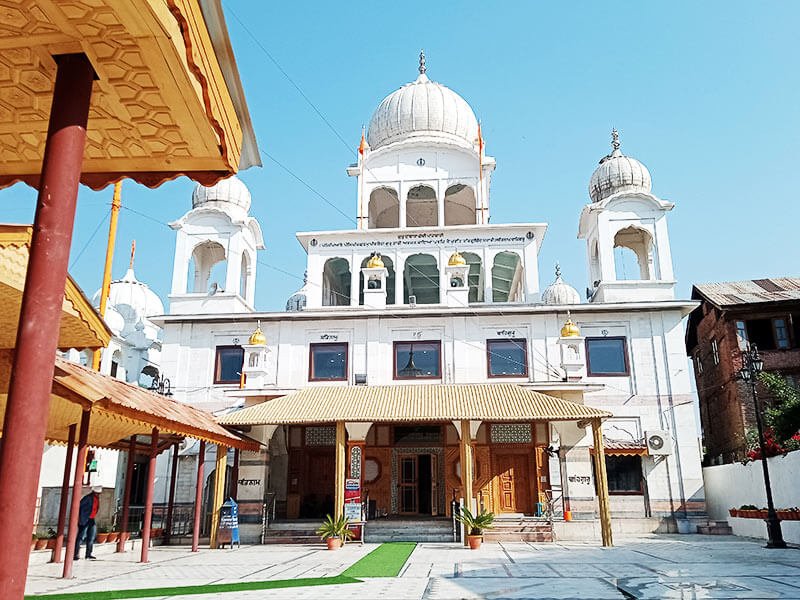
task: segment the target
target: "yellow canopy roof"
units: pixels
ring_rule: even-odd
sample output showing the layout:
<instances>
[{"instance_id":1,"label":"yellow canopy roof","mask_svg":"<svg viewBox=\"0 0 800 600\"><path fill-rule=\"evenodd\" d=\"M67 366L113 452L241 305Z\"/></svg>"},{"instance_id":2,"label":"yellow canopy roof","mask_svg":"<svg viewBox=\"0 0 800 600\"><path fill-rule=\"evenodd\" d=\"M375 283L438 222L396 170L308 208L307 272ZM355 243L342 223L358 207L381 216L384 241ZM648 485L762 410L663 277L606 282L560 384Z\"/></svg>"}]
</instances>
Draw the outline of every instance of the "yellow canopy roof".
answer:
<instances>
[{"instance_id":1,"label":"yellow canopy roof","mask_svg":"<svg viewBox=\"0 0 800 600\"><path fill-rule=\"evenodd\" d=\"M24 225L12 225L0 224L0 348L14 348L26 275L31 239L32 227ZM95 349L107 346L112 334L104 322L72 278L68 275L65 290L65 295L62 307L58 347L62 349L76 348L80 349L87 348Z\"/></svg>"},{"instance_id":2,"label":"yellow canopy roof","mask_svg":"<svg viewBox=\"0 0 800 600\"><path fill-rule=\"evenodd\" d=\"M222 416L217 420L222 424L234 426L243 425L332 423L337 421L356 422L437 422L466 419L473 420L515 422L552 421L572 421L610 417L611 413L507 383L491 384L436 384L377 386L314 386Z\"/></svg>"},{"instance_id":3,"label":"yellow canopy roof","mask_svg":"<svg viewBox=\"0 0 800 600\"><path fill-rule=\"evenodd\" d=\"M127 176L151 187L182 174L206 184L261 162L219 0L78 0L70 2L51 0L6 0L0 12L0 188L20 179L36 187L41 167L56 70L55 55L84 52L98 75L93 88L81 182L96 189Z\"/></svg>"}]
</instances>

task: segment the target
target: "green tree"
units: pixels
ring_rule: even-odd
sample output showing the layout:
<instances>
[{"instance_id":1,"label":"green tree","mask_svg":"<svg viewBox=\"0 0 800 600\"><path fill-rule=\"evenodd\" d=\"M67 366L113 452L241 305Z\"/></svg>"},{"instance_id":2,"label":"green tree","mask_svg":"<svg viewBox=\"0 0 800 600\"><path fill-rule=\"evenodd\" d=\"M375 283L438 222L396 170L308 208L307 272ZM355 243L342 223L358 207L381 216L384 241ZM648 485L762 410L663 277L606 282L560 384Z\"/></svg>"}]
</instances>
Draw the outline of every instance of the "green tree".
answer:
<instances>
[{"instance_id":1,"label":"green tree","mask_svg":"<svg viewBox=\"0 0 800 600\"><path fill-rule=\"evenodd\" d=\"M765 420L767 424L773 431L775 440L782 445L795 436L800 428L800 390L788 383L785 378L775 373L762 372L759 376L759 380L764 384L774 398L773 405L765 411Z\"/></svg>"}]
</instances>

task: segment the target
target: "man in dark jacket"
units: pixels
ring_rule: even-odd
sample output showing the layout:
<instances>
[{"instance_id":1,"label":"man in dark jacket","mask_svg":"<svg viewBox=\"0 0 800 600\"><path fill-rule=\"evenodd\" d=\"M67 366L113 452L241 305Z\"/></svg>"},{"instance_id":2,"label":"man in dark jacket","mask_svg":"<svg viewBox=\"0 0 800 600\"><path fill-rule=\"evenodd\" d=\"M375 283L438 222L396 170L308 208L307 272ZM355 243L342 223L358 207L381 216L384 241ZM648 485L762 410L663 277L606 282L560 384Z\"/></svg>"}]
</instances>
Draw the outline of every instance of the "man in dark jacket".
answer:
<instances>
[{"instance_id":1,"label":"man in dark jacket","mask_svg":"<svg viewBox=\"0 0 800 600\"><path fill-rule=\"evenodd\" d=\"M93 486L90 493L81 499L79 507L78 532L74 552L74 560L79 560L79 553L81 543L85 536L86 542L86 559L97 559L92 553L93 546L96 535L96 526L95 519L99 509L99 503L102 486Z\"/></svg>"}]
</instances>

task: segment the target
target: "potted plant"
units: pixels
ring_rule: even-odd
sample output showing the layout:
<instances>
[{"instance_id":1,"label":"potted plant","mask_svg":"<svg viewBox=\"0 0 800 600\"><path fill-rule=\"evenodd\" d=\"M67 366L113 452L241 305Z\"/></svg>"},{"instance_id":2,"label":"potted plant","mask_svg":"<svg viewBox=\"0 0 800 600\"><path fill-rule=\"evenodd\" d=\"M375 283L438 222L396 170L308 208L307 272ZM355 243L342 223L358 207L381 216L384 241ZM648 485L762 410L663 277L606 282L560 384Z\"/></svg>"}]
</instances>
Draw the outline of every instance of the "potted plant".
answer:
<instances>
[{"instance_id":1,"label":"potted plant","mask_svg":"<svg viewBox=\"0 0 800 600\"><path fill-rule=\"evenodd\" d=\"M108 542L109 532L109 527L105 525L97 527L96 543L101 544Z\"/></svg>"},{"instance_id":2,"label":"potted plant","mask_svg":"<svg viewBox=\"0 0 800 600\"><path fill-rule=\"evenodd\" d=\"M353 533L349 529L349 520L343 516L335 520L331 515L327 515L326 519L320 527L316 530L316 534L320 536L322 540L326 541L329 550L336 550L348 540L353 537Z\"/></svg>"},{"instance_id":3,"label":"potted plant","mask_svg":"<svg viewBox=\"0 0 800 600\"><path fill-rule=\"evenodd\" d=\"M32 552L35 548L35 546L38 539L36 533L32 533L31 550Z\"/></svg>"},{"instance_id":4,"label":"potted plant","mask_svg":"<svg viewBox=\"0 0 800 600\"><path fill-rule=\"evenodd\" d=\"M742 505L738 511L738 517L743 518L757 518L757 507L753 505L749 505L745 504L746 505Z\"/></svg>"},{"instance_id":5,"label":"potted plant","mask_svg":"<svg viewBox=\"0 0 800 600\"><path fill-rule=\"evenodd\" d=\"M467 537L470 549L475 550L480 548L482 540L483 531L493 527L494 513L483 510L479 514L475 515L465 506L455 518L464 525L467 532Z\"/></svg>"},{"instance_id":6,"label":"potted plant","mask_svg":"<svg viewBox=\"0 0 800 600\"><path fill-rule=\"evenodd\" d=\"M52 528L48 528L47 534L47 538L45 541L45 548L49 550L55 549L56 539L56 531Z\"/></svg>"},{"instance_id":7,"label":"potted plant","mask_svg":"<svg viewBox=\"0 0 800 600\"><path fill-rule=\"evenodd\" d=\"M41 537L37 535L35 544L34 549L37 550L42 550L46 549L48 541L49 540L45 537Z\"/></svg>"},{"instance_id":8,"label":"potted plant","mask_svg":"<svg viewBox=\"0 0 800 600\"><path fill-rule=\"evenodd\" d=\"M118 541L120 535L118 531L110 531L108 534L107 542L110 543L114 543Z\"/></svg>"}]
</instances>

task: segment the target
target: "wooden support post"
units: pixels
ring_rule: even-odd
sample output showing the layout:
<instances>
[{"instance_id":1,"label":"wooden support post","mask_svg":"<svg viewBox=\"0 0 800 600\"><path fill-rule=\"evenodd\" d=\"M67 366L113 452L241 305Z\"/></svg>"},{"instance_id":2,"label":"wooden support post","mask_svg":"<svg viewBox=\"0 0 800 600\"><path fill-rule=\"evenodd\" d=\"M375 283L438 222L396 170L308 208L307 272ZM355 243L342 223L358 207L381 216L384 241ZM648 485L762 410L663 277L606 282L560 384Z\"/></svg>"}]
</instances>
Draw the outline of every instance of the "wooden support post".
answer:
<instances>
[{"instance_id":1,"label":"wooden support post","mask_svg":"<svg viewBox=\"0 0 800 600\"><path fill-rule=\"evenodd\" d=\"M172 445L172 460L167 512L164 533L165 539L168 543L171 539L174 509L175 490L177 477L178 457L178 453L179 443L177 442Z\"/></svg>"},{"instance_id":2,"label":"wooden support post","mask_svg":"<svg viewBox=\"0 0 800 600\"><path fill-rule=\"evenodd\" d=\"M344 506L345 471L346 465L346 434L344 421L336 421L336 428L335 455L335 479L334 502L334 518L337 519L343 516Z\"/></svg>"},{"instance_id":3,"label":"wooden support post","mask_svg":"<svg viewBox=\"0 0 800 600\"><path fill-rule=\"evenodd\" d=\"M78 438L77 454L75 458L75 463L68 529L66 552L62 574L63 578L68 579L72 578L73 561L76 553L77 535L83 476L85 462L88 449L87 439L91 413L90 411L83 411L81 420Z\"/></svg>"},{"instance_id":4,"label":"wooden support post","mask_svg":"<svg viewBox=\"0 0 800 600\"><path fill-rule=\"evenodd\" d=\"M24 289L19 312L18 327L3 423L3 450L0 454L0 546L4 554L0 564L0 598L16 600L23 597L30 553L31 526L35 515L39 477L49 412L55 354L58 343L73 226L86 137L86 131L94 74L91 63L85 54L68 54L55 57L56 71Z\"/></svg>"},{"instance_id":5,"label":"wooden support post","mask_svg":"<svg viewBox=\"0 0 800 600\"><path fill-rule=\"evenodd\" d=\"M157 428L153 427L151 434L151 446L149 456L146 490L145 503L141 541L141 551L140 562L145 563L149 562L149 548L152 526L152 522L154 491L155 475L157 460L159 432Z\"/></svg>"},{"instance_id":6,"label":"wooden support post","mask_svg":"<svg viewBox=\"0 0 800 600\"><path fill-rule=\"evenodd\" d=\"M69 484L72 467L72 463L76 433L76 424L71 424L68 429L68 437L67 448L60 500L55 547L51 557L51 562L58 563L62 561L62 554L64 539L64 530L66 523L67 501L69 490Z\"/></svg>"},{"instance_id":7,"label":"wooden support post","mask_svg":"<svg viewBox=\"0 0 800 600\"><path fill-rule=\"evenodd\" d=\"M226 473L227 467L227 447L218 444L216 448L216 464L212 514L210 538L210 548L215 549L219 547L217 542L220 514L220 510L224 501Z\"/></svg>"},{"instance_id":8,"label":"wooden support post","mask_svg":"<svg viewBox=\"0 0 800 600\"><path fill-rule=\"evenodd\" d=\"M234 501L238 501L238 486L239 474L240 452L239 448L234 449L233 463L231 475L230 492L230 496Z\"/></svg>"},{"instance_id":9,"label":"wooden support post","mask_svg":"<svg viewBox=\"0 0 800 600\"><path fill-rule=\"evenodd\" d=\"M192 538L192 543L191 552L198 552L199 548L199 540L201 524L202 502L202 494L204 482L204 470L206 442L202 439L199 443L197 471L194 511L194 520Z\"/></svg>"},{"instance_id":10,"label":"wooden support post","mask_svg":"<svg viewBox=\"0 0 800 600\"><path fill-rule=\"evenodd\" d=\"M132 491L133 472L135 463L136 447L137 436L133 435L130 439L127 460L124 486L121 522L118 526L119 528L119 537L117 543L116 552L120 553L124 552L125 543L129 534L130 499Z\"/></svg>"},{"instance_id":11,"label":"wooden support post","mask_svg":"<svg viewBox=\"0 0 800 600\"><path fill-rule=\"evenodd\" d=\"M607 477L605 456L601 425L600 419L593 419L591 423L593 435L595 469L595 473L598 495L601 530L602 544L605 548L613 546Z\"/></svg>"}]
</instances>

